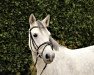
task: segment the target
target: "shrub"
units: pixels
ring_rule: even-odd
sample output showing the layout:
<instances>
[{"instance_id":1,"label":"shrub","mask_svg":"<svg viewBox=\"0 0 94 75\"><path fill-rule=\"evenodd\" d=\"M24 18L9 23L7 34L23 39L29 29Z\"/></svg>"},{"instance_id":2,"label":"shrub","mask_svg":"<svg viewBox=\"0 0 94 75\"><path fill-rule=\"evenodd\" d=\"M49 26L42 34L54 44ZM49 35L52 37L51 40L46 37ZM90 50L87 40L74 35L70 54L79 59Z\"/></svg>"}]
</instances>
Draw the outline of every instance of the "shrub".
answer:
<instances>
[{"instance_id":1,"label":"shrub","mask_svg":"<svg viewBox=\"0 0 94 75\"><path fill-rule=\"evenodd\" d=\"M31 53L28 47L28 32L29 26L28 19L31 13L33 13L36 17L37 18L42 20L47 14L50 14L51 16L50 27L48 28L51 32L53 37L57 40L59 40L60 43L65 45L70 48L77 48L89 46L94 44L94 22L94 1L92 0L87 1L85 0L62 0L64 1L56 0L34 0L1 0L0 3L0 45L0 72L5 72L9 71L11 72L26 71L26 67L27 67L32 63L31 58Z\"/></svg>"}]
</instances>

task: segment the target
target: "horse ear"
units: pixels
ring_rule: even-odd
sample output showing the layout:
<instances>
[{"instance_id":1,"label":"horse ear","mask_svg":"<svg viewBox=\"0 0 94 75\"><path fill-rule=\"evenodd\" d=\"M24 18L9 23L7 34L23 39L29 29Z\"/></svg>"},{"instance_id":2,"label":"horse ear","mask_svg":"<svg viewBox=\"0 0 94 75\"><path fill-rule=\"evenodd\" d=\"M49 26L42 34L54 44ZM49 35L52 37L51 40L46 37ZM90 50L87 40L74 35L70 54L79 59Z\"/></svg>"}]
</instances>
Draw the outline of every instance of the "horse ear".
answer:
<instances>
[{"instance_id":1,"label":"horse ear","mask_svg":"<svg viewBox=\"0 0 94 75\"><path fill-rule=\"evenodd\" d=\"M49 39L54 49L57 51L59 50L59 45L51 36L50 39Z\"/></svg>"},{"instance_id":2,"label":"horse ear","mask_svg":"<svg viewBox=\"0 0 94 75\"><path fill-rule=\"evenodd\" d=\"M31 14L29 18L29 23L31 24L35 22L36 20L35 16L32 14Z\"/></svg>"},{"instance_id":3,"label":"horse ear","mask_svg":"<svg viewBox=\"0 0 94 75\"><path fill-rule=\"evenodd\" d=\"M50 16L51 15L47 15L46 18L45 17L42 21L43 23L47 28L49 26Z\"/></svg>"}]
</instances>

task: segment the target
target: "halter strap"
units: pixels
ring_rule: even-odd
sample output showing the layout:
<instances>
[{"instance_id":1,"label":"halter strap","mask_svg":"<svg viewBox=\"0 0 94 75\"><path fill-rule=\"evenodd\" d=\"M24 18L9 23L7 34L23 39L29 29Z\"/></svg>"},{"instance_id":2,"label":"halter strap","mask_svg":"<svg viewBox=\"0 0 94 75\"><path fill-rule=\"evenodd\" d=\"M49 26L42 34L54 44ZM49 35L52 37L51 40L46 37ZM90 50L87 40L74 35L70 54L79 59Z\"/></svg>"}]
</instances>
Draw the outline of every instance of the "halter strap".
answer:
<instances>
[{"instance_id":1,"label":"halter strap","mask_svg":"<svg viewBox=\"0 0 94 75\"><path fill-rule=\"evenodd\" d=\"M30 48L31 48L33 52L38 54L38 51L42 46L46 44L47 45L51 45L52 51L53 49L51 42L48 41L41 44L42 45L37 46L37 45L31 33L31 30L35 28L40 28L37 26L32 27L30 30L29 28L30 38ZM34 47L36 50L36 51L37 52L33 51L31 44L31 40L32 38L32 43Z\"/></svg>"},{"instance_id":2,"label":"halter strap","mask_svg":"<svg viewBox=\"0 0 94 75\"><path fill-rule=\"evenodd\" d=\"M29 28L30 38L30 46L33 52L34 52L31 46L31 40L32 38L32 43L35 49L37 49L38 48L37 44L35 42L31 33L31 30L35 28L38 28L38 26L36 26L32 27L30 30ZM37 47L37 48L36 48L36 47Z\"/></svg>"},{"instance_id":3,"label":"halter strap","mask_svg":"<svg viewBox=\"0 0 94 75\"><path fill-rule=\"evenodd\" d=\"M38 57L42 58L42 55L44 51L47 46L50 45L53 51L53 45L51 44L51 42L48 41L41 44L41 45L38 46L37 45L31 33L31 30L35 28L39 28L38 26L34 26L34 27L32 27L31 29L29 29L29 34L30 34L30 48L32 49L32 51L37 54L36 61L35 63L32 71L34 70L34 68L36 65L38 60ZM38 50L40 49L42 46L44 46L43 50L41 54L39 54ZM47 67L47 64L46 63L41 73L39 74L42 75L43 71L45 70L46 67ZM31 46L31 41L32 41L32 43L35 49L36 49L36 51L33 50L32 46ZM41 28L43 28L41 27ZM45 46L44 45L45 45Z\"/></svg>"}]
</instances>

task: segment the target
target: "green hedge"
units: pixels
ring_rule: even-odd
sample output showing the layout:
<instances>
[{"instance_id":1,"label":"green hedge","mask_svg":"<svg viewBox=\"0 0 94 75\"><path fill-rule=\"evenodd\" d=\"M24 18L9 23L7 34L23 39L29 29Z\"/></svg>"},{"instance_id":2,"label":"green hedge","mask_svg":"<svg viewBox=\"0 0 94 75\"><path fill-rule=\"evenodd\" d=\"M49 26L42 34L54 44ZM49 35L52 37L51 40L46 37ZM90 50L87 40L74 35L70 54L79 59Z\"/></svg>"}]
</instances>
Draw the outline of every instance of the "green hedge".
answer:
<instances>
[{"instance_id":1,"label":"green hedge","mask_svg":"<svg viewBox=\"0 0 94 75\"><path fill-rule=\"evenodd\" d=\"M53 0L0 0L0 72L4 72L8 71L12 72L25 71L26 69L26 65L27 67L32 63L31 58L31 53L28 47L28 32L29 26L28 19L31 13L33 13L36 17L38 19L42 19L48 14L52 15L51 16L51 18L49 30L51 31L52 35L55 39L60 41L61 44L65 45L70 48L78 48L87 46L92 45L94 44L94 1L92 0Z\"/></svg>"}]
</instances>

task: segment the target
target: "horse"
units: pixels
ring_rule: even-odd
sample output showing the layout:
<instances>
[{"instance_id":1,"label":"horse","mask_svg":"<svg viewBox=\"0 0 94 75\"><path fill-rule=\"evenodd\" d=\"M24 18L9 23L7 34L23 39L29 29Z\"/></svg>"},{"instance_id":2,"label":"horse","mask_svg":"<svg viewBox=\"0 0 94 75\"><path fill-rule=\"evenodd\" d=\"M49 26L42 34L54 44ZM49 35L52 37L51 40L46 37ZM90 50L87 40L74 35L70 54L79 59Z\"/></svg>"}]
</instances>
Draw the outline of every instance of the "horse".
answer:
<instances>
[{"instance_id":1,"label":"horse","mask_svg":"<svg viewBox=\"0 0 94 75\"><path fill-rule=\"evenodd\" d=\"M74 49L70 49L61 45L51 37L51 33L49 32L47 28L49 25L50 19L50 15L48 15L42 20L36 20L35 16L32 13L29 18L29 22L30 26L29 31L29 47L32 53L32 57L34 62L34 66L36 66L37 71L37 75L94 75L94 46L89 46L84 48Z\"/></svg>"}]
</instances>

